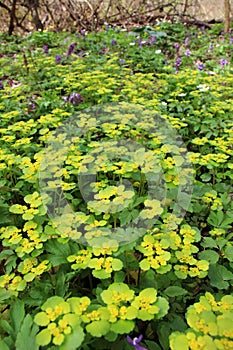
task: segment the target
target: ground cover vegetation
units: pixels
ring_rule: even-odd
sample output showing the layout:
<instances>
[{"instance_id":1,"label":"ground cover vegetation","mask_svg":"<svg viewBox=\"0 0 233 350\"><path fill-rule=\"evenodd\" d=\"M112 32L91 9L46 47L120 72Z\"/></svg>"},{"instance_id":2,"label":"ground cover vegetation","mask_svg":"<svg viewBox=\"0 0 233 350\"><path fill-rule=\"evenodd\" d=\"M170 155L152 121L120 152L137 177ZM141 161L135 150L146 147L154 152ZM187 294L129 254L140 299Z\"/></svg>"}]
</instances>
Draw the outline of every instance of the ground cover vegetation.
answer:
<instances>
[{"instance_id":1,"label":"ground cover vegetation","mask_svg":"<svg viewBox=\"0 0 233 350\"><path fill-rule=\"evenodd\" d=\"M125 30L107 25L97 32L55 33L52 29L30 33L24 37L1 35L0 67L0 237L1 241L0 262L0 299L1 303L0 346L2 350L24 349L26 344L31 349L89 350L93 349L208 350L233 348L233 293L233 203L233 118L233 92L232 59L233 37L231 32L223 34L223 25L213 25L211 29L184 26L180 23L161 22L154 25ZM63 139L64 129L69 137Z\"/></svg>"}]
</instances>

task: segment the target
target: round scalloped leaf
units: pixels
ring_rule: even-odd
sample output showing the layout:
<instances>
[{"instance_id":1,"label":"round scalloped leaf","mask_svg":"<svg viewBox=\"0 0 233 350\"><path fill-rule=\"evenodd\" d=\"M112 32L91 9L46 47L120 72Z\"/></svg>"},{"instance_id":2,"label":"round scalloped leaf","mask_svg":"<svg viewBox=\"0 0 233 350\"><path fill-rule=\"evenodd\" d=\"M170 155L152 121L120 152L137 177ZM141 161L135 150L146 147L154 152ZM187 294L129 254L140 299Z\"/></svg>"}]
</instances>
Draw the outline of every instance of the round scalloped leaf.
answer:
<instances>
[{"instance_id":1,"label":"round scalloped leaf","mask_svg":"<svg viewBox=\"0 0 233 350\"><path fill-rule=\"evenodd\" d=\"M148 299L150 303L154 303L156 301L157 297L157 290L153 288L147 288L143 290L142 290L139 295L140 298L146 298Z\"/></svg>"},{"instance_id":2,"label":"round scalloped leaf","mask_svg":"<svg viewBox=\"0 0 233 350\"><path fill-rule=\"evenodd\" d=\"M34 321L37 325L42 326L47 326L50 322L50 320L45 312L39 312L39 313L35 315Z\"/></svg>"},{"instance_id":3,"label":"round scalloped leaf","mask_svg":"<svg viewBox=\"0 0 233 350\"><path fill-rule=\"evenodd\" d=\"M150 264L148 260L147 259L143 259L140 263L139 265L142 270L146 271L150 269Z\"/></svg>"},{"instance_id":4,"label":"round scalloped leaf","mask_svg":"<svg viewBox=\"0 0 233 350\"><path fill-rule=\"evenodd\" d=\"M47 299L47 301L42 305L41 309L44 310L46 310L48 308L54 308L56 306L62 306L63 309L67 312L71 311L70 310L70 306L69 304L65 302L63 298L58 296L54 296Z\"/></svg>"},{"instance_id":5,"label":"round scalloped leaf","mask_svg":"<svg viewBox=\"0 0 233 350\"><path fill-rule=\"evenodd\" d=\"M114 271L118 271L122 269L123 268L123 264L121 260L114 258L112 262L112 267Z\"/></svg>"},{"instance_id":6,"label":"round scalloped leaf","mask_svg":"<svg viewBox=\"0 0 233 350\"><path fill-rule=\"evenodd\" d=\"M130 306L127 309L125 316L127 318L125 319L132 320L134 319L137 318L138 313L138 309L134 308L136 307Z\"/></svg>"},{"instance_id":7,"label":"round scalloped leaf","mask_svg":"<svg viewBox=\"0 0 233 350\"><path fill-rule=\"evenodd\" d=\"M112 324L111 327L111 331L118 334L124 334L129 333L134 329L135 325L135 323L133 321L129 320L118 320L118 321Z\"/></svg>"},{"instance_id":8,"label":"round scalloped leaf","mask_svg":"<svg viewBox=\"0 0 233 350\"><path fill-rule=\"evenodd\" d=\"M74 327L72 333L69 334L65 336L65 339L63 343L59 346L59 350L75 350L79 348L82 343L84 339L85 335L81 326L78 325Z\"/></svg>"},{"instance_id":9,"label":"round scalloped leaf","mask_svg":"<svg viewBox=\"0 0 233 350\"><path fill-rule=\"evenodd\" d=\"M158 306L159 310L159 311L155 316L156 319L159 319L163 317L167 314L169 309L169 305L168 301L164 298L162 297L158 297L156 302L156 306Z\"/></svg>"},{"instance_id":10,"label":"round scalloped leaf","mask_svg":"<svg viewBox=\"0 0 233 350\"><path fill-rule=\"evenodd\" d=\"M111 277L111 273L107 272L105 271L107 270L93 270L92 273L93 276L100 279L107 279L107 278Z\"/></svg>"},{"instance_id":11,"label":"round scalloped leaf","mask_svg":"<svg viewBox=\"0 0 233 350\"><path fill-rule=\"evenodd\" d=\"M171 334L170 337L169 336L171 350L189 350L189 346L188 341L185 334L179 333L180 332L175 332Z\"/></svg>"},{"instance_id":12,"label":"round scalloped leaf","mask_svg":"<svg viewBox=\"0 0 233 350\"><path fill-rule=\"evenodd\" d=\"M138 314L137 318L142 320L143 321L151 320L154 319L154 314L150 314L147 310L143 309L142 310L138 310Z\"/></svg>"},{"instance_id":13,"label":"round scalloped leaf","mask_svg":"<svg viewBox=\"0 0 233 350\"><path fill-rule=\"evenodd\" d=\"M76 325L81 323L81 319L79 318L77 314L69 313L68 313L63 316L63 320L69 322L67 323L73 327Z\"/></svg>"},{"instance_id":14,"label":"round scalloped leaf","mask_svg":"<svg viewBox=\"0 0 233 350\"><path fill-rule=\"evenodd\" d=\"M110 330L110 324L105 320L102 320L98 321L94 321L86 326L86 328L87 332L91 334L94 337L100 337L106 335Z\"/></svg>"},{"instance_id":15,"label":"round scalloped leaf","mask_svg":"<svg viewBox=\"0 0 233 350\"><path fill-rule=\"evenodd\" d=\"M45 346L49 344L51 340L51 335L50 331L46 328L47 329L44 329L36 335L36 343L41 346Z\"/></svg>"},{"instance_id":16,"label":"round scalloped leaf","mask_svg":"<svg viewBox=\"0 0 233 350\"><path fill-rule=\"evenodd\" d=\"M26 209L28 208L25 206L23 206L19 204L13 204L9 209L10 212L16 214L21 214L25 212L25 208Z\"/></svg>"}]
</instances>

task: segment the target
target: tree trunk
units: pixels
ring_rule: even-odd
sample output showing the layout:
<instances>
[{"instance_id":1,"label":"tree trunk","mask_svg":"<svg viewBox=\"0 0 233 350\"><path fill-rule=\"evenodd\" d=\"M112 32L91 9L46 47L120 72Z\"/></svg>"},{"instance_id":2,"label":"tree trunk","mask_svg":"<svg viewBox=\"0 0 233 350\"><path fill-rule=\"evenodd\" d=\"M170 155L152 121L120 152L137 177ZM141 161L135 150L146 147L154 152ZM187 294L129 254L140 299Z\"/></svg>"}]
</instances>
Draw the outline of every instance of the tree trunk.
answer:
<instances>
[{"instance_id":1,"label":"tree trunk","mask_svg":"<svg viewBox=\"0 0 233 350\"><path fill-rule=\"evenodd\" d=\"M230 0L224 0L225 17L225 21L224 32L227 33L229 32L230 28L230 15L231 11L230 6Z\"/></svg>"},{"instance_id":2,"label":"tree trunk","mask_svg":"<svg viewBox=\"0 0 233 350\"><path fill-rule=\"evenodd\" d=\"M16 9L16 4L17 0L13 0L11 9L10 14L10 20L9 24L8 33L10 35L12 35L14 30L14 27L15 23L14 25L16 14L15 15Z\"/></svg>"}]
</instances>

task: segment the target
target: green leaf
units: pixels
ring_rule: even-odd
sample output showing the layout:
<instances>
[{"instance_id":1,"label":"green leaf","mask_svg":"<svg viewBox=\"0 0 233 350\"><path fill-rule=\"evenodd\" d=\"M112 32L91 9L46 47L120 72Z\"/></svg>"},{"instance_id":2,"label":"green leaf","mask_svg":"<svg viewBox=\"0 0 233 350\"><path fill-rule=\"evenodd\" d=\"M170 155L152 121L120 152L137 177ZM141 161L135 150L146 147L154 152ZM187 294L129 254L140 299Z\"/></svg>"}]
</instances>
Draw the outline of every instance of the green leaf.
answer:
<instances>
[{"instance_id":1,"label":"green leaf","mask_svg":"<svg viewBox=\"0 0 233 350\"><path fill-rule=\"evenodd\" d=\"M150 269L150 264L148 260L147 259L143 259L140 263L139 265L142 270L146 271Z\"/></svg>"},{"instance_id":2,"label":"green leaf","mask_svg":"<svg viewBox=\"0 0 233 350\"><path fill-rule=\"evenodd\" d=\"M101 279L106 279L110 277L111 277L111 273L109 273L104 270L93 270L92 273L94 277Z\"/></svg>"},{"instance_id":3,"label":"green leaf","mask_svg":"<svg viewBox=\"0 0 233 350\"><path fill-rule=\"evenodd\" d=\"M211 175L209 173L205 173L201 175L200 178L201 178L203 182L209 182L211 179Z\"/></svg>"},{"instance_id":4,"label":"green leaf","mask_svg":"<svg viewBox=\"0 0 233 350\"><path fill-rule=\"evenodd\" d=\"M0 340L0 349L3 350L10 350L10 349L6 343L1 339Z\"/></svg>"},{"instance_id":5,"label":"green leaf","mask_svg":"<svg viewBox=\"0 0 233 350\"><path fill-rule=\"evenodd\" d=\"M201 252L200 251L199 258L205 260L206 260L210 262L210 264L214 264L218 262L219 258L219 254L213 250L205 250Z\"/></svg>"},{"instance_id":6,"label":"green leaf","mask_svg":"<svg viewBox=\"0 0 233 350\"><path fill-rule=\"evenodd\" d=\"M114 271L118 271L122 269L123 268L123 264L121 260L114 258L112 262L112 267Z\"/></svg>"},{"instance_id":7,"label":"green leaf","mask_svg":"<svg viewBox=\"0 0 233 350\"><path fill-rule=\"evenodd\" d=\"M233 246L227 246L224 252L224 257L225 257L231 262L233 262Z\"/></svg>"},{"instance_id":8,"label":"green leaf","mask_svg":"<svg viewBox=\"0 0 233 350\"><path fill-rule=\"evenodd\" d=\"M148 348L148 349L153 350L161 350L161 348L158 344L153 341L147 340L145 340L145 343Z\"/></svg>"},{"instance_id":9,"label":"green leaf","mask_svg":"<svg viewBox=\"0 0 233 350\"><path fill-rule=\"evenodd\" d=\"M79 348L82 343L84 339L85 335L81 326L79 325L78 325L74 327L72 333L69 334L65 336L65 339L63 343L59 346L59 350L75 350Z\"/></svg>"},{"instance_id":10,"label":"green leaf","mask_svg":"<svg viewBox=\"0 0 233 350\"><path fill-rule=\"evenodd\" d=\"M15 338L19 331L23 320L25 316L24 304L21 300L17 299L16 299L10 309L10 314L11 324L14 330L14 337L15 335Z\"/></svg>"},{"instance_id":11,"label":"green leaf","mask_svg":"<svg viewBox=\"0 0 233 350\"><path fill-rule=\"evenodd\" d=\"M46 302L42 305L41 309L44 311L48 308L53 308L61 303L64 303L64 299L61 297L57 296L53 296L49 298L48 298ZM69 306L68 303L67 305Z\"/></svg>"},{"instance_id":12,"label":"green leaf","mask_svg":"<svg viewBox=\"0 0 233 350\"><path fill-rule=\"evenodd\" d=\"M188 293L185 289L178 286L171 286L167 288L166 288L164 292L164 293L170 297L173 297L180 296L184 295Z\"/></svg>"},{"instance_id":13,"label":"green leaf","mask_svg":"<svg viewBox=\"0 0 233 350\"><path fill-rule=\"evenodd\" d=\"M170 344L171 350L189 350L188 340L187 339L185 335L186 334L178 333L180 332L175 332L171 334L170 339Z\"/></svg>"},{"instance_id":14,"label":"green leaf","mask_svg":"<svg viewBox=\"0 0 233 350\"><path fill-rule=\"evenodd\" d=\"M224 289L228 288L229 285L230 284L226 281L233 280L233 274L224 266L217 264L212 264L214 265L210 265L209 270L208 277L209 275L211 285L218 288L219 289Z\"/></svg>"},{"instance_id":15,"label":"green leaf","mask_svg":"<svg viewBox=\"0 0 233 350\"><path fill-rule=\"evenodd\" d=\"M7 299L9 299L14 293L14 291L4 290L6 289L0 288L0 303L1 303Z\"/></svg>"},{"instance_id":16,"label":"green leaf","mask_svg":"<svg viewBox=\"0 0 233 350\"><path fill-rule=\"evenodd\" d=\"M27 344L28 349L33 350L37 350L40 348L39 347L36 343L36 335L39 329L39 327L34 324L31 315L27 314L25 318L20 329L20 331L17 336L15 345L17 350L25 350L25 344Z\"/></svg>"},{"instance_id":17,"label":"green leaf","mask_svg":"<svg viewBox=\"0 0 233 350\"><path fill-rule=\"evenodd\" d=\"M47 259L51 262L53 266L56 266L62 264L66 264L67 262L67 257L72 254L69 244L66 244L60 243L55 239L50 239L45 245L45 249L50 253L47 257Z\"/></svg>"},{"instance_id":18,"label":"green leaf","mask_svg":"<svg viewBox=\"0 0 233 350\"><path fill-rule=\"evenodd\" d=\"M168 301L164 298L162 297L158 297L156 302L155 304L159 309L159 311L155 316L156 319L159 319L163 317L167 314L169 309L169 305Z\"/></svg>"},{"instance_id":19,"label":"green leaf","mask_svg":"<svg viewBox=\"0 0 233 350\"><path fill-rule=\"evenodd\" d=\"M118 336L119 335L111 331L107 333L104 337L107 341L112 342L116 341L116 340Z\"/></svg>"},{"instance_id":20,"label":"green leaf","mask_svg":"<svg viewBox=\"0 0 233 350\"><path fill-rule=\"evenodd\" d=\"M205 237L203 240L202 246L208 248L218 248L218 246L216 242L213 238L209 237Z\"/></svg>"},{"instance_id":21,"label":"green leaf","mask_svg":"<svg viewBox=\"0 0 233 350\"><path fill-rule=\"evenodd\" d=\"M42 331L37 334L36 339L36 343L41 346L45 346L49 344L51 340L51 334L49 330L47 329L43 329Z\"/></svg>"},{"instance_id":22,"label":"green leaf","mask_svg":"<svg viewBox=\"0 0 233 350\"><path fill-rule=\"evenodd\" d=\"M112 324L111 327L111 331L112 331L118 334L124 334L129 333L133 330L135 325L134 321L128 320L118 320L118 321Z\"/></svg>"},{"instance_id":23,"label":"green leaf","mask_svg":"<svg viewBox=\"0 0 233 350\"><path fill-rule=\"evenodd\" d=\"M42 326L47 326L50 322L50 320L45 312L39 312L39 313L35 315L34 321L37 325Z\"/></svg>"},{"instance_id":24,"label":"green leaf","mask_svg":"<svg viewBox=\"0 0 233 350\"><path fill-rule=\"evenodd\" d=\"M100 337L107 334L110 330L110 325L108 321L104 320L99 320L101 321L94 321L86 326L86 328L87 332L91 334L94 337Z\"/></svg>"},{"instance_id":25,"label":"green leaf","mask_svg":"<svg viewBox=\"0 0 233 350\"><path fill-rule=\"evenodd\" d=\"M12 327L6 320L0 320L0 328L1 328L7 333L12 336L13 336L14 332L13 328Z\"/></svg>"},{"instance_id":26,"label":"green leaf","mask_svg":"<svg viewBox=\"0 0 233 350\"><path fill-rule=\"evenodd\" d=\"M15 204L10 207L9 211L15 214L20 214L24 213L25 210L24 207L18 204Z\"/></svg>"}]
</instances>

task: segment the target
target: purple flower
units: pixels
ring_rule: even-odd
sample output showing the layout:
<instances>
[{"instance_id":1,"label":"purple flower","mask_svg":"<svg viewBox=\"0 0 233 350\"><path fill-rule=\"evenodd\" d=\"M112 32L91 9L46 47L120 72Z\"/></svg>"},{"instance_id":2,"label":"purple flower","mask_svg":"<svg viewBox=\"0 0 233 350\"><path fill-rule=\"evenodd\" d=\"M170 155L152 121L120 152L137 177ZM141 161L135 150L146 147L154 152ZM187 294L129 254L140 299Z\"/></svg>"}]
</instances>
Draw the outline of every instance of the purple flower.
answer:
<instances>
[{"instance_id":1,"label":"purple flower","mask_svg":"<svg viewBox=\"0 0 233 350\"><path fill-rule=\"evenodd\" d=\"M67 98L67 96L65 100L67 102L73 103L72 104L75 106L84 101L83 97L78 93L75 92L71 94L70 97Z\"/></svg>"},{"instance_id":2,"label":"purple flower","mask_svg":"<svg viewBox=\"0 0 233 350\"><path fill-rule=\"evenodd\" d=\"M44 45L43 48L44 53L46 56L49 52L49 48L48 45Z\"/></svg>"},{"instance_id":3,"label":"purple flower","mask_svg":"<svg viewBox=\"0 0 233 350\"><path fill-rule=\"evenodd\" d=\"M4 90L4 88L1 78L0 81L0 90Z\"/></svg>"},{"instance_id":4,"label":"purple flower","mask_svg":"<svg viewBox=\"0 0 233 350\"><path fill-rule=\"evenodd\" d=\"M133 339L128 336L126 338L129 344L135 347L133 348L136 350L147 350L147 349L139 345L139 344L142 340L143 336L141 335L137 338L138 337L133 338Z\"/></svg>"},{"instance_id":5,"label":"purple flower","mask_svg":"<svg viewBox=\"0 0 233 350\"><path fill-rule=\"evenodd\" d=\"M175 42L177 43L174 43L174 46L177 51L179 48L179 43Z\"/></svg>"},{"instance_id":6,"label":"purple flower","mask_svg":"<svg viewBox=\"0 0 233 350\"><path fill-rule=\"evenodd\" d=\"M85 29L81 30L80 29L80 33L82 36L84 40L86 33Z\"/></svg>"},{"instance_id":7,"label":"purple flower","mask_svg":"<svg viewBox=\"0 0 233 350\"><path fill-rule=\"evenodd\" d=\"M71 43L69 46L67 54L69 57L73 52L75 48L76 44L77 43Z\"/></svg>"},{"instance_id":8,"label":"purple flower","mask_svg":"<svg viewBox=\"0 0 233 350\"><path fill-rule=\"evenodd\" d=\"M120 65L122 65L126 62L125 61L124 59L120 59Z\"/></svg>"},{"instance_id":9,"label":"purple flower","mask_svg":"<svg viewBox=\"0 0 233 350\"><path fill-rule=\"evenodd\" d=\"M212 51L213 49L213 44L211 43L209 47L209 50Z\"/></svg>"},{"instance_id":10,"label":"purple flower","mask_svg":"<svg viewBox=\"0 0 233 350\"><path fill-rule=\"evenodd\" d=\"M55 63L58 64L60 63L62 59L61 55L56 55L55 59Z\"/></svg>"},{"instance_id":11,"label":"purple flower","mask_svg":"<svg viewBox=\"0 0 233 350\"><path fill-rule=\"evenodd\" d=\"M175 62L175 69L177 73L179 69L180 64L181 66L182 58L180 57L178 57Z\"/></svg>"},{"instance_id":12,"label":"purple flower","mask_svg":"<svg viewBox=\"0 0 233 350\"><path fill-rule=\"evenodd\" d=\"M116 39L112 39L111 41L111 45L116 45L117 43Z\"/></svg>"},{"instance_id":13,"label":"purple flower","mask_svg":"<svg viewBox=\"0 0 233 350\"><path fill-rule=\"evenodd\" d=\"M203 71L205 67L206 66L202 63L198 63L197 66L197 67L199 71Z\"/></svg>"},{"instance_id":14,"label":"purple flower","mask_svg":"<svg viewBox=\"0 0 233 350\"><path fill-rule=\"evenodd\" d=\"M190 56L191 55L191 51L188 49L186 49L185 55L188 56Z\"/></svg>"},{"instance_id":15,"label":"purple flower","mask_svg":"<svg viewBox=\"0 0 233 350\"><path fill-rule=\"evenodd\" d=\"M222 58L220 60L220 65L222 69L230 62L226 59Z\"/></svg>"},{"instance_id":16,"label":"purple flower","mask_svg":"<svg viewBox=\"0 0 233 350\"><path fill-rule=\"evenodd\" d=\"M153 34L150 38L150 44L153 45L154 44L156 40L156 36L154 35Z\"/></svg>"},{"instance_id":17,"label":"purple flower","mask_svg":"<svg viewBox=\"0 0 233 350\"><path fill-rule=\"evenodd\" d=\"M233 42L233 37L230 37L229 45L230 43L230 46Z\"/></svg>"},{"instance_id":18,"label":"purple flower","mask_svg":"<svg viewBox=\"0 0 233 350\"><path fill-rule=\"evenodd\" d=\"M189 36L188 35L185 39L184 44L185 48L188 44L189 40Z\"/></svg>"}]
</instances>

